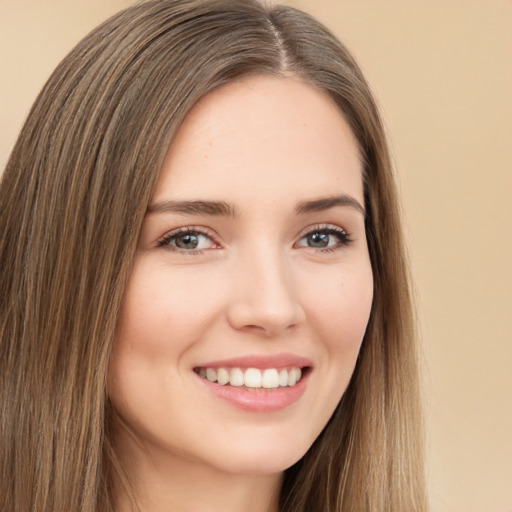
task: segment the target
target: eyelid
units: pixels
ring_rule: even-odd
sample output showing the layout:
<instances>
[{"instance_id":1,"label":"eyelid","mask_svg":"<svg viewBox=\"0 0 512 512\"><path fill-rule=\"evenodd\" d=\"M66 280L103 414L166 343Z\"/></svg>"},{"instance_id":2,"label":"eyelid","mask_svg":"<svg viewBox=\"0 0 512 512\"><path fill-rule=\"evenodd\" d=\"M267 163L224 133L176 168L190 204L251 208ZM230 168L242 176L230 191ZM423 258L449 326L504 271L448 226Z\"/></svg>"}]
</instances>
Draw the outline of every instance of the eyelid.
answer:
<instances>
[{"instance_id":1,"label":"eyelid","mask_svg":"<svg viewBox=\"0 0 512 512\"><path fill-rule=\"evenodd\" d=\"M306 236L312 232L317 231L326 231L332 230L332 231L350 236L349 232L344 228L338 225L329 223L314 224L306 227L302 229L299 233L296 238L298 240Z\"/></svg>"},{"instance_id":2,"label":"eyelid","mask_svg":"<svg viewBox=\"0 0 512 512\"><path fill-rule=\"evenodd\" d=\"M183 227L176 228L168 232L157 240L157 247L167 249L169 250L191 255L199 253L206 250L217 249L221 247L216 234L210 229L203 226L181 226ZM173 246L168 243L172 238L183 234L200 234L210 239L215 247L204 249L196 249L186 250Z\"/></svg>"},{"instance_id":3,"label":"eyelid","mask_svg":"<svg viewBox=\"0 0 512 512\"><path fill-rule=\"evenodd\" d=\"M194 255L214 249L218 249L222 247L215 232L210 229L203 226L184 226L174 229L168 232L157 240L157 247L187 255ZM309 234L316 232L326 232L338 236L340 241L336 245L323 248L313 248L314 250L322 252L330 251L342 248L350 245L353 241L348 231L340 226L335 224L328 224L324 223L311 225L304 228L299 232L293 245L295 247L304 247L297 244ZM174 246L169 243L173 238L185 234L198 234L207 237L212 243L213 247L198 249L184 249Z\"/></svg>"},{"instance_id":4,"label":"eyelid","mask_svg":"<svg viewBox=\"0 0 512 512\"><path fill-rule=\"evenodd\" d=\"M323 224L317 224L306 227L297 235L295 244L293 246L302 247L297 245L299 242L311 233L324 231L336 235L340 238L340 243L336 245L323 248L311 248L320 252L328 252L345 247L353 243L352 235L344 228L335 224Z\"/></svg>"}]
</instances>

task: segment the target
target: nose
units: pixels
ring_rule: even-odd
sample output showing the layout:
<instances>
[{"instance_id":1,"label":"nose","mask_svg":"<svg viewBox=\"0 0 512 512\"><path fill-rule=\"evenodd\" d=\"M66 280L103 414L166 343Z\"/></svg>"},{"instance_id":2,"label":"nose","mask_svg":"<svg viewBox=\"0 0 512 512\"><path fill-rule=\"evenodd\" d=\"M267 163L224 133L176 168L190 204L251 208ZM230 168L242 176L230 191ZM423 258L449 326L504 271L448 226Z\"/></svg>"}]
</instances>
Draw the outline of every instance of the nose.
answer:
<instances>
[{"instance_id":1,"label":"nose","mask_svg":"<svg viewBox=\"0 0 512 512\"><path fill-rule=\"evenodd\" d=\"M253 252L251 256L241 257L236 270L231 275L232 284L229 304L227 310L228 322L235 329L271 337L279 335L292 330L301 324L305 317L303 309L298 298L297 289L297 280L290 262L277 250L267 250L263 248L257 252Z\"/></svg>"}]
</instances>

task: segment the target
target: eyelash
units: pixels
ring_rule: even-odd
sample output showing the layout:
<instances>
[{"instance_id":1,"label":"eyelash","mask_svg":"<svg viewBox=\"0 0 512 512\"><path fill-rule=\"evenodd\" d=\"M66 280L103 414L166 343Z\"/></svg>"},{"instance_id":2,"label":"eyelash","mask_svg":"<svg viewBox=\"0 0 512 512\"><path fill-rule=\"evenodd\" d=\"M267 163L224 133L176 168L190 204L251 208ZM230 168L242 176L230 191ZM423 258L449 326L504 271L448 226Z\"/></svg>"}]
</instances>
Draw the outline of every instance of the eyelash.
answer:
<instances>
[{"instance_id":1,"label":"eyelash","mask_svg":"<svg viewBox=\"0 0 512 512\"><path fill-rule=\"evenodd\" d=\"M219 245L211 232L203 228L194 226L186 226L188 227L179 228L167 234L158 241L158 246L167 250L175 251L184 255L196 255L201 253L205 249L197 249L187 250L171 245L171 241L175 240L177 237L189 234L190 235L200 235L206 237L211 240L214 245Z\"/></svg>"},{"instance_id":2,"label":"eyelash","mask_svg":"<svg viewBox=\"0 0 512 512\"><path fill-rule=\"evenodd\" d=\"M211 232L201 227L191 226L181 228L177 229L167 234L159 240L157 246L164 249L178 252L184 255L194 256L199 254L208 249L195 249L187 250L171 245L171 242L181 235L198 235L206 237L215 245L219 245L215 238ZM338 226L330 225L318 225L306 228L301 234L298 241L294 244L294 248L302 240L308 236L317 233L336 236L340 242L334 245L322 248L313 248L315 252L324 253L330 253L339 250L352 244L353 240L348 232Z\"/></svg>"},{"instance_id":3,"label":"eyelash","mask_svg":"<svg viewBox=\"0 0 512 512\"><path fill-rule=\"evenodd\" d=\"M300 241L306 237L315 233L319 233L336 236L340 242L333 246L329 246L324 248L313 248L316 252L323 253L331 253L353 244L353 240L350 234L344 229L338 226L327 224L319 225L309 227L304 230L300 236L299 241Z\"/></svg>"}]
</instances>

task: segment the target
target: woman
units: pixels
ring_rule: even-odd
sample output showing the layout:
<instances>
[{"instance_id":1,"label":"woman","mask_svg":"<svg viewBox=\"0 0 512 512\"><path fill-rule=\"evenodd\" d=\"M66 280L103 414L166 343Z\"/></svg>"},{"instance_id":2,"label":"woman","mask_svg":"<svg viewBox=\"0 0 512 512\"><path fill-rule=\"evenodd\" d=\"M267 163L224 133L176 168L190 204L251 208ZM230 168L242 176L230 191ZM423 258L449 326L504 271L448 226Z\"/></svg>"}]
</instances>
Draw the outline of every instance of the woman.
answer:
<instances>
[{"instance_id":1,"label":"woman","mask_svg":"<svg viewBox=\"0 0 512 512\"><path fill-rule=\"evenodd\" d=\"M86 37L59 66L36 101L8 163L0 187L1 277L2 437L1 510L24 511L230 510L243 507L255 511L426 511L415 342L396 195L384 132L368 86L347 50L317 21L293 9L244 0L148 1L117 14Z\"/></svg>"}]
</instances>

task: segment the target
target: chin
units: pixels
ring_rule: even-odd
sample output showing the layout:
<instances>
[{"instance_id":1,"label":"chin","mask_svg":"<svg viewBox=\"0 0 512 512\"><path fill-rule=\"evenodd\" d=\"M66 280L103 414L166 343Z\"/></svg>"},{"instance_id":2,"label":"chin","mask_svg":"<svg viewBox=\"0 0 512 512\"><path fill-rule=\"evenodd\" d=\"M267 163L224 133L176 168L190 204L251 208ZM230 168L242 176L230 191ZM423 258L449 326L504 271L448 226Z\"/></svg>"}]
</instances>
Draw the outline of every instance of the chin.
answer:
<instances>
[{"instance_id":1,"label":"chin","mask_svg":"<svg viewBox=\"0 0 512 512\"><path fill-rule=\"evenodd\" d=\"M223 468L224 472L232 474L252 476L259 475L273 475L282 473L296 463L302 456L290 457L288 454L287 456L268 458L264 460L262 457L256 457L252 460L246 460L236 463L232 461Z\"/></svg>"},{"instance_id":2,"label":"chin","mask_svg":"<svg viewBox=\"0 0 512 512\"><path fill-rule=\"evenodd\" d=\"M282 438L274 442L269 441L263 444L260 438L256 443L249 440L245 443L239 444L232 444L229 449L222 450L222 458L218 457L217 467L222 470L233 474L246 475L267 475L281 473L296 463L303 457L310 447L312 443L301 440L294 439L288 435L288 439Z\"/></svg>"}]
</instances>

